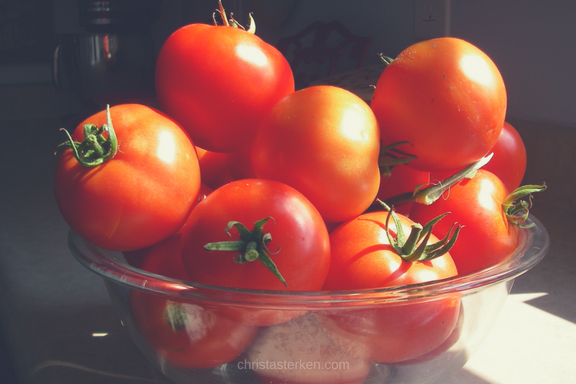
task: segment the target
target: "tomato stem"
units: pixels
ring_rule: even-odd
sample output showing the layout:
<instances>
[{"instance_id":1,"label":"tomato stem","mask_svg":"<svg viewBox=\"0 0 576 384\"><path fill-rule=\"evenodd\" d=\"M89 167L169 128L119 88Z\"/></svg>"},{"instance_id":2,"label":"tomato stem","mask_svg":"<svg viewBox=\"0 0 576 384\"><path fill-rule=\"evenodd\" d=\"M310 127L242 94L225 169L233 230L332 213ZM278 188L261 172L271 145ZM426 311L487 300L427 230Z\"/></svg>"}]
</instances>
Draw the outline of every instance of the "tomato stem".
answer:
<instances>
[{"instance_id":1,"label":"tomato stem","mask_svg":"<svg viewBox=\"0 0 576 384\"><path fill-rule=\"evenodd\" d=\"M221 18L225 26L230 26L227 17L225 10L222 4L221 0L218 1L219 5L219 10L218 10L221 16Z\"/></svg>"},{"instance_id":2,"label":"tomato stem","mask_svg":"<svg viewBox=\"0 0 576 384\"><path fill-rule=\"evenodd\" d=\"M407 141L394 143L386 146L381 146L379 156L378 163L381 175L383 177L387 178L391 176L391 172L394 167L403 164L405 164L418 158L415 155L409 154L396 148L398 146L404 144L411 144Z\"/></svg>"},{"instance_id":3,"label":"tomato stem","mask_svg":"<svg viewBox=\"0 0 576 384\"><path fill-rule=\"evenodd\" d=\"M247 32L251 34L255 34L256 30L256 25L255 21L253 17L253 13L249 13L249 17L250 21L249 27L247 31Z\"/></svg>"},{"instance_id":4,"label":"tomato stem","mask_svg":"<svg viewBox=\"0 0 576 384\"><path fill-rule=\"evenodd\" d=\"M424 226L418 223L414 223L411 227L411 231L407 239L399 219L394 210L385 203L378 199L378 201L388 213L385 225L385 228L389 242L400 257L404 260L410 262L431 260L448 253L456 241L462 226L454 223L444 238L433 244L428 244L432 231L434 225L449 213L445 213L433 219ZM393 236L389 225L390 217L393 221L396 229L396 237Z\"/></svg>"},{"instance_id":5,"label":"tomato stem","mask_svg":"<svg viewBox=\"0 0 576 384\"><path fill-rule=\"evenodd\" d=\"M112 123L108 104L106 111L107 113L107 123L100 128L93 124L86 124L83 128L84 140L81 142L75 142L70 134L66 129L60 128L67 136L69 140L57 146L56 154L65 149L71 149L75 157L80 164L87 167L92 167L100 165L113 158L117 155L118 145L117 138ZM109 137L105 138L103 135L105 131Z\"/></svg>"},{"instance_id":6,"label":"tomato stem","mask_svg":"<svg viewBox=\"0 0 576 384\"><path fill-rule=\"evenodd\" d=\"M378 55L383 63L387 66L391 64L394 60L394 59L384 55L385 54L380 53L376 54Z\"/></svg>"},{"instance_id":7,"label":"tomato stem","mask_svg":"<svg viewBox=\"0 0 576 384\"><path fill-rule=\"evenodd\" d=\"M215 26L219 25L216 19L216 12L219 13L223 22L224 26L230 26L235 28L239 28L251 34L255 34L256 30L256 25L255 21L253 17L253 13L249 13L248 18L249 16L249 22L248 29L244 28L238 21L234 19L233 13L230 13L230 20L228 17L222 4L221 0L219 0L219 9L213 13L213 21Z\"/></svg>"},{"instance_id":8,"label":"tomato stem","mask_svg":"<svg viewBox=\"0 0 576 384\"><path fill-rule=\"evenodd\" d=\"M521 228L528 228L534 225L533 223L525 224L532 206L532 193L545 191L547 187L545 183L541 185L526 185L518 188L508 195L502 204L503 209L509 222ZM522 200L525 198L529 200Z\"/></svg>"},{"instance_id":9,"label":"tomato stem","mask_svg":"<svg viewBox=\"0 0 576 384\"><path fill-rule=\"evenodd\" d=\"M230 231L234 226L240 235L240 240L234 241L227 241L208 243L203 248L209 251L230 251L239 252L239 254L234 260L236 263L241 264L258 260L267 268L287 287L287 283L270 257L270 256L278 253L280 249L273 253L268 249L267 245L272 239L271 233L263 233L263 227L268 220L275 220L271 217L266 217L256 222L252 231L248 230L243 224L237 221L230 221L225 229L226 233L231 236Z\"/></svg>"},{"instance_id":10,"label":"tomato stem","mask_svg":"<svg viewBox=\"0 0 576 384\"><path fill-rule=\"evenodd\" d=\"M473 178L477 171L482 167L489 162L493 155L492 153L472 164L453 175L450 176L439 183L428 187L417 186L413 192L404 193L393 197L387 200L386 203L391 206L397 206L412 203L418 203L426 205L430 205L439 198L454 185L465 179L469 179Z\"/></svg>"}]
</instances>

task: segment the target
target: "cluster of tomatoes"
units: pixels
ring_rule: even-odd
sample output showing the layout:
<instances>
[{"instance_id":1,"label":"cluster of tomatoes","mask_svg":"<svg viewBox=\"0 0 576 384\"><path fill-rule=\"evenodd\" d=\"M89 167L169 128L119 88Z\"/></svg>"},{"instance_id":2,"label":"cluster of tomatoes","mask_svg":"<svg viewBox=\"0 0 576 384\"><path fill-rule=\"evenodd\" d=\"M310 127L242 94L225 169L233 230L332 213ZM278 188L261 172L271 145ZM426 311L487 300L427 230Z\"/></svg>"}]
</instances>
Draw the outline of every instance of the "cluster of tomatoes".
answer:
<instances>
[{"instance_id":1,"label":"cluster of tomatoes","mask_svg":"<svg viewBox=\"0 0 576 384\"><path fill-rule=\"evenodd\" d=\"M192 24L175 31L164 44L157 60L156 83L159 110L138 104L116 105L85 120L62 146L55 177L55 198L64 217L72 229L98 247L123 252L130 263L149 272L198 283L244 289L305 291L366 289L413 284L470 273L495 265L512 254L529 204L517 200L545 186L519 187L526 167L526 153L521 138L512 126L505 122L506 92L501 75L492 60L472 44L456 38L441 38L414 44L389 63L379 79L370 105L346 90L331 86L315 86L295 91L293 75L287 60L273 47L246 30L230 25L221 7L224 26ZM383 363L408 362L434 352L454 336L461 313L458 296L416 305L312 315L293 311L216 307L176 301L135 291L130 299L133 315L140 332L168 363L185 368L211 368L231 361L247 350L247 357L257 361L278 352L273 345L279 334L307 334L307 340L333 350L356 367L347 371L362 382L372 361ZM257 371L263 378L295 382L287 370L264 369ZM297 355L299 339L295 336L283 357ZM314 382L337 382L329 375Z\"/></svg>"}]
</instances>

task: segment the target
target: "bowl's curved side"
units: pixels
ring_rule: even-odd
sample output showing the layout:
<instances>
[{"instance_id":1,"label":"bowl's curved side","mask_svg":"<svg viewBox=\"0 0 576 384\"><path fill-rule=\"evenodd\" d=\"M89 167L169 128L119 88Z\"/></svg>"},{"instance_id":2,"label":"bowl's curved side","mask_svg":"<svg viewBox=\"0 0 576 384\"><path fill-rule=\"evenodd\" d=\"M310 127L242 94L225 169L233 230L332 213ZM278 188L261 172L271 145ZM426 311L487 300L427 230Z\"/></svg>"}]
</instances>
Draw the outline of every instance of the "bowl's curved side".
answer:
<instances>
[{"instance_id":1,"label":"bowl's curved side","mask_svg":"<svg viewBox=\"0 0 576 384\"><path fill-rule=\"evenodd\" d=\"M135 343L147 358L175 383L208 382L243 384L259 384L259 369L247 369L246 365L253 357L272 359L254 353L250 346L233 360L219 363L212 368L193 369L181 366L182 360L177 361L165 350L159 349L147 329L140 324L133 307L133 298L150 295L164 299L159 301L182 306L197 313L206 309L207 317L197 317L192 327L202 326L203 319L221 316L243 323L244 331L254 326L243 321L263 314L268 318L274 317L284 320L260 328L253 345L262 346L278 342L269 335L286 333L284 328L274 331L279 327L298 330L284 336L295 340L304 337L313 339L323 351L340 351L338 357L367 369L365 383L401 383L428 384L445 382L450 373L462 367L483 341L493 326L516 277L533 268L545 255L549 247L549 236L542 224L535 217L529 217L533 227L520 231L519 245L512 256L502 264L473 274L422 284L393 288L338 292L294 292L252 291L201 285L157 275L132 267L125 262L121 253L105 251L90 244L73 232L69 233L69 248L80 263L104 279L114 307ZM457 321L446 339L428 352L407 360L391 362L376 362L369 358L356 356L345 348L350 345L344 336L351 329L340 330L339 326L357 318L358 313L378 313L376 320L391 313L403 312L403 308L420 308L443 304L451 300L458 305ZM278 370L271 373L285 377L308 375L313 373ZM291 326L304 318L319 320L310 322L305 329ZM395 339L384 333L376 339L386 346ZM377 336L373 336L354 346L361 350ZM356 324L367 330L374 331L366 322L363 317ZM199 340L189 332L183 335L184 340ZM312 374L320 379L327 377L325 372L319 371ZM332 328L326 319L337 319ZM290 345L282 345L290 357ZM188 344L187 348L198 349L198 345Z\"/></svg>"},{"instance_id":2,"label":"bowl's curved side","mask_svg":"<svg viewBox=\"0 0 576 384\"><path fill-rule=\"evenodd\" d=\"M93 272L104 278L132 288L176 299L202 300L207 302L246 306L252 306L256 308L317 309L330 309L343 307L378 306L389 303L397 303L409 301L434 299L444 295L450 295L456 292L471 292L515 278L529 270L542 260L549 248L549 236L543 225L534 217L530 215L529 222L533 227L519 231L519 245L512 256L504 262L491 268L468 275L414 285L389 288L349 291L310 292L247 290L225 287L209 286L170 278L147 272L131 266L126 263L121 253L107 251L94 246L70 230L68 241L70 250L78 261Z\"/></svg>"}]
</instances>

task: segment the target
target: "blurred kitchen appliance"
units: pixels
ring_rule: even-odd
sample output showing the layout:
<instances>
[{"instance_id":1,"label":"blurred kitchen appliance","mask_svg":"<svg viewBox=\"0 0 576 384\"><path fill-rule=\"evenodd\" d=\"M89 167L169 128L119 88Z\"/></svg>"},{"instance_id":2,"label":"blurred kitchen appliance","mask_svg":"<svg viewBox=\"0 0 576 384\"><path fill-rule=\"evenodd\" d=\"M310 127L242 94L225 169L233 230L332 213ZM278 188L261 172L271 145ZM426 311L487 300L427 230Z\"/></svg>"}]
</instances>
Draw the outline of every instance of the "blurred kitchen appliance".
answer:
<instances>
[{"instance_id":1,"label":"blurred kitchen appliance","mask_svg":"<svg viewBox=\"0 0 576 384\"><path fill-rule=\"evenodd\" d=\"M99 106L103 103L112 104L117 100L148 98L153 97L155 54L151 26L159 18L162 0L114 0L106 1L78 0L78 16L83 32L61 35L54 51L53 62L53 83L58 89L74 91L80 101L89 107Z\"/></svg>"}]
</instances>

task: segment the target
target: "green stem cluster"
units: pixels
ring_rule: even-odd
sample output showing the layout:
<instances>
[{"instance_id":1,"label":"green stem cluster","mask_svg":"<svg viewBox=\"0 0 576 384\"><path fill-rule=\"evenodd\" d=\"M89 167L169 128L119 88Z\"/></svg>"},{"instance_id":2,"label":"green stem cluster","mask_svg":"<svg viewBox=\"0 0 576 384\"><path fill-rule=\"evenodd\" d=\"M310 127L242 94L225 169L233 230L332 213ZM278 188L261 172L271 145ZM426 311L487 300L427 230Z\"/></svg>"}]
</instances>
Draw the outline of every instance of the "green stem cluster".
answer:
<instances>
[{"instance_id":1,"label":"green stem cluster","mask_svg":"<svg viewBox=\"0 0 576 384\"><path fill-rule=\"evenodd\" d=\"M271 233L263 233L263 226L269 220L273 220L273 217L266 217L256 222L252 231L248 230L243 224L237 221L230 221L224 231L231 236L229 231L234 227L240 233L240 239L236 241L227 241L208 243L203 247L209 251L229 251L240 252L234 260L236 263L243 264L247 262L252 262L258 260L267 268L287 287L287 283L270 257L270 255L278 254L279 250L273 253L267 248L267 244L272 240Z\"/></svg>"},{"instance_id":2,"label":"green stem cluster","mask_svg":"<svg viewBox=\"0 0 576 384\"><path fill-rule=\"evenodd\" d=\"M379 200L378 201L388 212L385 228L389 242L400 257L404 260L410 262L431 260L448 253L455 243L460 232L461 226L454 223L444 238L432 244L428 244L431 236L434 225L449 213L443 214L433 219L423 226L418 223L412 224L410 234L406 236L399 219L394 210L383 202ZM390 217L394 222L397 236L393 236L389 225Z\"/></svg>"},{"instance_id":3,"label":"green stem cluster","mask_svg":"<svg viewBox=\"0 0 576 384\"><path fill-rule=\"evenodd\" d=\"M240 28L251 34L255 34L256 29L256 25L251 12L248 14L250 21L247 31L238 21L233 18L233 14L231 12L229 20L221 1L219 0L219 8L217 11L220 15L224 26L231 26L235 28ZM216 26L218 25L215 14L214 12L213 19L214 25Z\"/></svg>"},{"instance_id":4,"label":"green stem cluster","mask_svg":"<svg viewBox=\"0 0 576 384\"><path fill-rule=\"evenodd\" d=\"M83 130L84 138L82 142L78 142L74 141L69 132L63 128L60 130L64 131L68 138L68 140L57 147L56 154L65 149L71 149L75 157L80 164L86 167L94 167L100 165L113 158L117 154L118 146L117 138L111 120L109 106L107 106L107 123L102 125L99 129L95 124L88 124L84 125ZM107 137L103 136L106 132Z\"/></svg>"}]
</instances>

